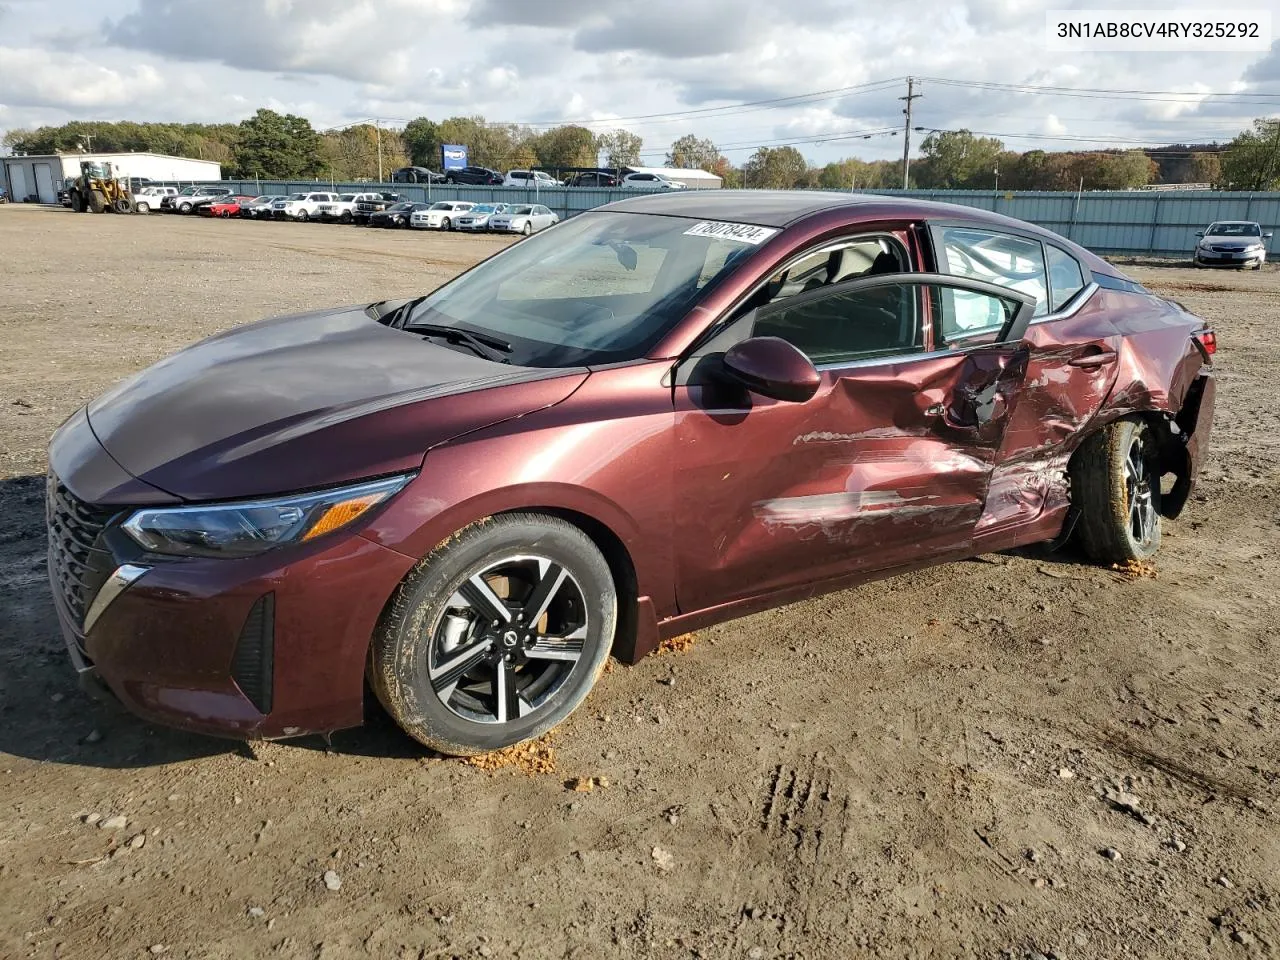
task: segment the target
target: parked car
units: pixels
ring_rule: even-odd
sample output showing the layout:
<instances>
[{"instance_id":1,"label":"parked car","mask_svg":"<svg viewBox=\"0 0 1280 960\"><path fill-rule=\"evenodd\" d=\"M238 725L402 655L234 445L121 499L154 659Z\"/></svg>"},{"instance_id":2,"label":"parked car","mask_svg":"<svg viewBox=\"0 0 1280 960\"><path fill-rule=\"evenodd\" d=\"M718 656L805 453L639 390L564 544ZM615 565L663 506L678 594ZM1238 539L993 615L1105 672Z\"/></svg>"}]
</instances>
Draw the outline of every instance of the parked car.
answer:
<instances>
[{"instance_id":1,"label":"parked car","mask_svg":"<svg viewBox=\"0 0 1280 960\"><path fill-rule=\"evenodd\" d=\"M165 212L176 212L182 214L190 213L198 203L204 202L231 195L232 191L228 188L224 188L197 186L190 186L182 189L175 194L162 197L160 209Z\"/></svg>"},{"instance_id":2,"label":"parked car","mask_svg":"<svg viewBox=\"0 0 1280 960\"><path fill-rule=\"evenodd\" d=\"M244 209L254 202L256 198L248 196L238 196L234 195L200 205L196 210L199 215L222 218L239 217Z\"/></svg>"},{"instance_id":3,"label":"parked car","mask_svg":"<svg viewBox=\"0 0 1280 960\"><path fill-rule=\"evenodd\" d=\"M1267 257L1266 241L1272 239L1272 233L1263 231L1259 223L1244 221L1217 221L1195 235L1200 238L1193 255L1194 266L1227 266L1242 269L1249 267L1260 271Z\"/></svg>"},{"instance_id":4,"label":"parked car","mask_svg":"<svg viewBox=\"0 0 1280 960\"><path fill-rule=\"evenodd\" d=\"M664 175L646 172L637 172L625 175L619 184L622 188L631 189L672 190L681 190L686 189L686 184L672 180Z\"/></svg>"},{"instance_id":5,"label":"parked car","mask_svg":"<svg viewBox=\"0 0 1280 960\"><path fill-rule=\"evenodd\" d=\"M260 219L270 219L273 215L273 206L275 202L287 199L287 197L276 195L265 195L256 198L250 203L241 208L241 216L245 218Z\"/></svg>"},{"instance_id":6,"label":"parked car","mask_svg":"<svg viewBox=\"0 0 1280 960\"><path fill-rule=\"evenodd\" d=\"M272 216L278 219L287 219L305 222L317 216L322 205L337 202L339 195L335 193L323 192L309 192L290 195L287 199L275 201L272 206Z\"/></svg>"},{"instance_id":7,"label":"parked car","mask_svg":"<svg viewBox=\"0 0 1280 960\"><path fill-rule=\"evenodd\" d=\"M445 179L444 175L424 167L410 166L395 170L391 177L391 182L404 183L443 183Z\"/></svg>"},{"instance_id":8,"label":"parked car","mask_svg":"<svg viewBox=\"0 0 1280 960\"><path fill-rule=\"evenodd\" d=\"M504 213L491 216L488 225L489 231L520 233L528 235L558 223L560 218L545 205L516 205Z\"/></svg>"},{"instance_id":9,"label":"parked car","mask_svg":"<svg viewBox=\"0 0 1280 960\"><path fill-rule=\"evenodd\" d=\"M531 189L557 188L562 185L545 171L537 170L510 170L503 179L503 185L510 187L519 187Z\"/></svg>"},{"instance_id":10,"label":"parked car","mask_svg":"<svg viewBox=\"0 0 1280 960\"><path fill-rule=\"evenodd\" d=\"M453 230L457 218L477 205L471 201L439 201L431 205L427 209L415 211L411 216L410 224L413 228Z\"/></svg>"},{"instance_id":11,"label":"parked car","mask_svg":"<svg viewBox=\"0 0 1280 960\"><path fill-rule=\"evenodd\" d=\"M410 224L410 218L415 212L427 210L430 205L425 203L404 201L392 205L385 210L372 214L367 225L371 227L392 228L408 228Z\"/></svg>"},{"instance_id":12,"label":"parked car","mask_svg":"<svg viewBox=\"0 0 1280 960\"><path fill-rule=\"evenodd\" d=\"M372 194L366 199L357 202L353 216L355 223L366 223L373 214L384 210L395 203L402 202L404 198L396 193L381 192Z\"/></svg>"},{"instance_id":13,"label":"parked car","mask_svg":"<svg viewBox=\"0 0 1280 960\"><path fill-rule=\"evenodd\" d=\"M52 593L71 659L83 679L152 721L210 733L266 738L334 731L363 721L365 679L392 718L420 742L449 753L483 752L541 735L576 710L613 654L633 663L671 635L918 567L1072 536L1100 564L1148 560L1160 546L1161 519L1183 511L1207 445L1214 405L1214 334L1207 324L1056 233L974 208L905 199L799 191L645 195L598 208L507 249L423 296L245 324L190 347L117 385L66 420L50 442L47 519Z\"/></svg>"},{"instance_id":14,"label":"parked car","mask_svg":"<svg viewBox=\"0 0 1280 960\"><path fill-rule=\"evenodd\" d=\"M146 215L154 209L158 210L162 208L164 198L177 196L178 192L177 187L152 185L134 193L134 208L136 213Z\"/></svg>"},{"instance_id":15,"label":"parked car","mask_svg":"<svg viewBox=\"0 0 1280 960\"><path fill-rule=\"evenodd\" d=\"M339 195L335 200L320 204L317 210L316 219L328 222L352 223L354 219L357 204L363 200L376 200L380 195L376 193L348 193Z\"/></svg>"},{"instance_id":16,"label":"parked car","mask_svg":"<svg viewBox=\"0 0 1280 960\"><path fill-rule=\"evenodd\" d=\"M595 171L591 172L580 172L572 175L565 181L565 185L571 187L618 187L619 180L616 174L605 171Z\"/></svg>"},{"instance_id":17,"label":"parked car","mask_svg":"<svg viewBox=\"0 0 1280 960\"><path fill-rule=\"evenodd\" d=\"M454 220L454 225L458 231L487 231L490 217L495 214L505 213L510 209L510 205L503 203L484 203L475 205Z\"/></svg>"},{"instance_id":18,"label":"parked car","mask_svg":"<svg viewBox=\"0 0 1280 960\"><path fill-rule=\"evenodd\" d=\"M467 166L462 168L445 171L444 177L447 184L498 185L502 185L504 181L503 175L489 168L474 166Z\"/></svg>"},{"instance_id":19,"label":"parked car","mask_svg":"<svg viewBox=\"0 0 1280 960\"><path fill-rule=\"evenodd\" d=\"M150 187L159 185L154 179L146 177L126 177L129 192L136 194Z\"/></svg>"}]
</instances>

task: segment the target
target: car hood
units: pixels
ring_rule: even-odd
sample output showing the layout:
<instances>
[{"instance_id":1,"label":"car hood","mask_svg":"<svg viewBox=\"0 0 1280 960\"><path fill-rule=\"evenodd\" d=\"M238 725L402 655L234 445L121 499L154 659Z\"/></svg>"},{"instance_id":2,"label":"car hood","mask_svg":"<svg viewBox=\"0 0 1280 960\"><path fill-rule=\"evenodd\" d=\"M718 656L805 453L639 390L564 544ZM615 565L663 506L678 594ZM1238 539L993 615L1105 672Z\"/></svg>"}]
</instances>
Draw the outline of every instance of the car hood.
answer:
<instances>
[{"instance_id":1,"label":"car hood","mask_svg":"<svg viewBox=\"0 0 1280 960\"><path fill-rule=\"evenodd\" d=\"M1258 237L1224 236L1216 236L1210 235L1203 238L1203 243L1241 249L1251 246L1259 245L1264 242L1262 238Z\"/></svg>"},{"instance_id":2,"label":"car hood","mask_svg":"<svg viewBox=\"0 0 1280 960\"><path fill-rule=\"evenodd\" d=\"M419 468L427 450L460 435L558 403L573 393L589 373L584 369L523 368L489 361L377 323L366 308L354 307L274 319L238 328L201 342L128 379L89 405L88 423L107 453L132 476L184 500L210 500L289 492Z\"/></svg>"}]
</instances>

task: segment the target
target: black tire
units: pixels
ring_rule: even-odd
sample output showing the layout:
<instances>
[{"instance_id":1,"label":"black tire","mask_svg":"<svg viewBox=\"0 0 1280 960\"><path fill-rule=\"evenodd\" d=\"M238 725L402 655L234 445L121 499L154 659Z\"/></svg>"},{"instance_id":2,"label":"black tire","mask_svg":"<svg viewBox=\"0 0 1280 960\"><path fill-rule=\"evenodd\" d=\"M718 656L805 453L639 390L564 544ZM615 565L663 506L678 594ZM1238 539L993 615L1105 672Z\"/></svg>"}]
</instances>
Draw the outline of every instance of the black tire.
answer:
<instances>
[{"instance_id":1,"label":"black tire","mask_svg":"<svg viewBox=\"0 0 1280 960\"><path fill-rule=\"evenodd\" d=\"M71 209L77 213L81 213L86 210L83 198L79 191L71 192L70 199Z\"/></svg>"},{"instance_id":2,"label":"black tire","mask_svg":"<svg viewBox=\"0 0 1280 960\"><path fill-rule=\"evenodd\" d=\"M305 209L301 209L296 216L296 219L300 222L307 222L310 218L308 211Z\"/></svg>"},{"instance_id":3,"label":"black tire","mask_svg":"<svg viewBox=\"0 0 1280 960\"><path fill-rule=\"evenodd\" d=\"M451 218L446 217L442 219L441 225L441 229L445 231L452 231L453 228Z\"/></svg>"},{"instance_id":4,"label":"black tire","mask_svg":"<svg viewBox=\"0 0 1280 960\"><path fill-rule=\"evenodd\" d=\"M1077 533L1086 552L1098 563L1116 564L1149 559L1158 551L1161 542L1160 485L1158 439L1152 427L1143 420L1125 419L1113 423L1088 438L1072 459L1071 472L1072 501L1079 511Z\"/></svg>"},{"instance_id":5,"label":"black tire","mask_svg":"<svg viewBox=\"0 0 1280 960\"><path fill-rule=\"evenodd\" d=\"M114 202L113 207L114 211L119 214L132 214L134 211L134 204L128 197L121 197Z\"/></svg>"},{"instance_id":6,"label":"black tire","mask_svg":"<svg viewBox=\"0 0 1280 960\"><path fill-rule=\"evenodd\" d=\"M340 223L344 224L348 224L352 223L353 218L352 214L348 211L344 211L339 218Z\"/></svg>"},{"instance_id":7,"label":"black tire","mask_svg":"<svg viewBox=\"0 0 1280 960\"><path fill-rule=\"evenodd\" d=\"M135 206L134 213L141 215L148 215L150 211L150 206L148 201L138 201Z\"/></svg>"},{"instance_id":8,"label":"black tire","mask_svg":"<svg viewBox=\"0 0 1280 960\"><path fill-rule=\"evenodd\" d=\"M88 206L91 212L97 214L103 213L108 208L108 202L104 193L97 190L90 190L88 201Z\"/></svg>"},{"instance_id":9,"label":"black tire","mask_svg":"<svg viewBox=\"0 0 1280 960\"><path fill-rule=\"evenodd\" d=\"M531 221L526 221L522 231L523 235L527 237L531 235L533 231L532 225Z\"/></svg>"},{"instance_id":10,"label":"black tire","mask_svg":"<svg viewBox=\"0 0 1280 960\"><path fill-rule=\"evenodd\" d=\"M193 206L188 202L184 202L177 205L177 212L181 214L189 214Z\"/></svg>"},{"instance_id":11,"label":"black tire","mask_svg":"<svg viewBox=\"0 0 1280 960\"><path fill-rule=\"evenodd\" d=\"M370 685L385 709L405 732L430 748L452 755L474 755L536 738L568 717L584 699L602 672L610 651L617 619L617 595L608 565L594 543L580 529L557 517L522 512L485 519L465 528L421 561L401 584L381 618L372 641L367 671ZM525 614L536 628L523 636L520 632ZM529 640L545 630L546 638ZM500 619L488 619L504 609ZM542 595L535 582L542 578Z\"/></svg>"}]
</instances>

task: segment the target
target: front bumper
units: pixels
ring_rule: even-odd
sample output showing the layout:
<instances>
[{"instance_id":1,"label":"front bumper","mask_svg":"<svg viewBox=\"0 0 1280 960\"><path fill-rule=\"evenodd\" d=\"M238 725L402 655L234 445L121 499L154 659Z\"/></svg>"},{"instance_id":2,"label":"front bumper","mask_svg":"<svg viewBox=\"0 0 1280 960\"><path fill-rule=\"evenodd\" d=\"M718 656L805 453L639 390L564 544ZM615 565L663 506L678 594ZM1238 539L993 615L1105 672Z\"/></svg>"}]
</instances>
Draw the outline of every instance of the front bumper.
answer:
<instances>
[{"instance_id":1,"label":"front bumper","mask_svg":"<svg viewBox=\"0 0 1280 960\"><path fill-rule=\"evenodd\" d=\"M109 693L131 712L152 721L197 732L244 738L283 737L355 726L363 721L364 666L370 640L386 602L415 560L361 535L361 527L240 559L190 559L149 555L120 528L136 506L174 504L175 499L125 473L96 441L83 410L58 429L51 443L48 521L50 532L49 567L55 607L70 659L84 686ZM125 565L146 568L140 576L122 576L110 598L112 576Z\"/></svg>"},{"instance_id":2,"label":"front bumper","mask_svg":"<svg viewBox=\"0 0 1280 960\"><path fill-rule=\"evenodd\" d=\"M1243 267L1257 265L1266 261L1266 251L1244 252L1223 252L1207 251L1197 248L1193 256L1193 260L1197 265L1208 266Z\"/></svg>"}]
</instances>

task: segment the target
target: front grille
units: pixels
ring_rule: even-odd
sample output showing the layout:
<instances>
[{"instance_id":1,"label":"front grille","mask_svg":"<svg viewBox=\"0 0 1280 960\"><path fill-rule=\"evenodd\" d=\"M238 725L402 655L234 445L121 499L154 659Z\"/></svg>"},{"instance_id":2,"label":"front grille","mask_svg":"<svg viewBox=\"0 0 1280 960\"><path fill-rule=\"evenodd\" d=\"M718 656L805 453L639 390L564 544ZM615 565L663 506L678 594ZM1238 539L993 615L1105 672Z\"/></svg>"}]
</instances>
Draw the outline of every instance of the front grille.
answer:
<instances>
[{"instance_id":1,"label":"front grille","mask_svg":"<svg viewBox=\"0 0 1280 960\"><path fill-rule=\"evenodd\" d=\"M232 676L239 688L262 714L270 713L272 707L274 638L274 594L268 593L258 599L252 607L239 636L232 661Z\"/></svg>"},{"instance_id":2,"label":"front grille","mask_svg":"<svg viewBox=\"0 0 1280 960\"><path fill-rule=\"evenodd\" d=\"M82 628L86 611L101 587L114 569L113 557L101 542L101 534L116 510L83 502L74 496L52 473L48 478L46 511L49 542L50 567L54 587L63 598L77 629Z\"/></svg>"},{"instance_id":3,"label":"front grille","mask_svg":"<svg viewBox=\"0 0 1280 960\"><path fill-rule=\"evenodd\" d=\"M1231 246L1214 245L1210 248L1215 252L1224 253L1232 253L1243 252L1242 248Z\"/></svg>"}]
</instances>

